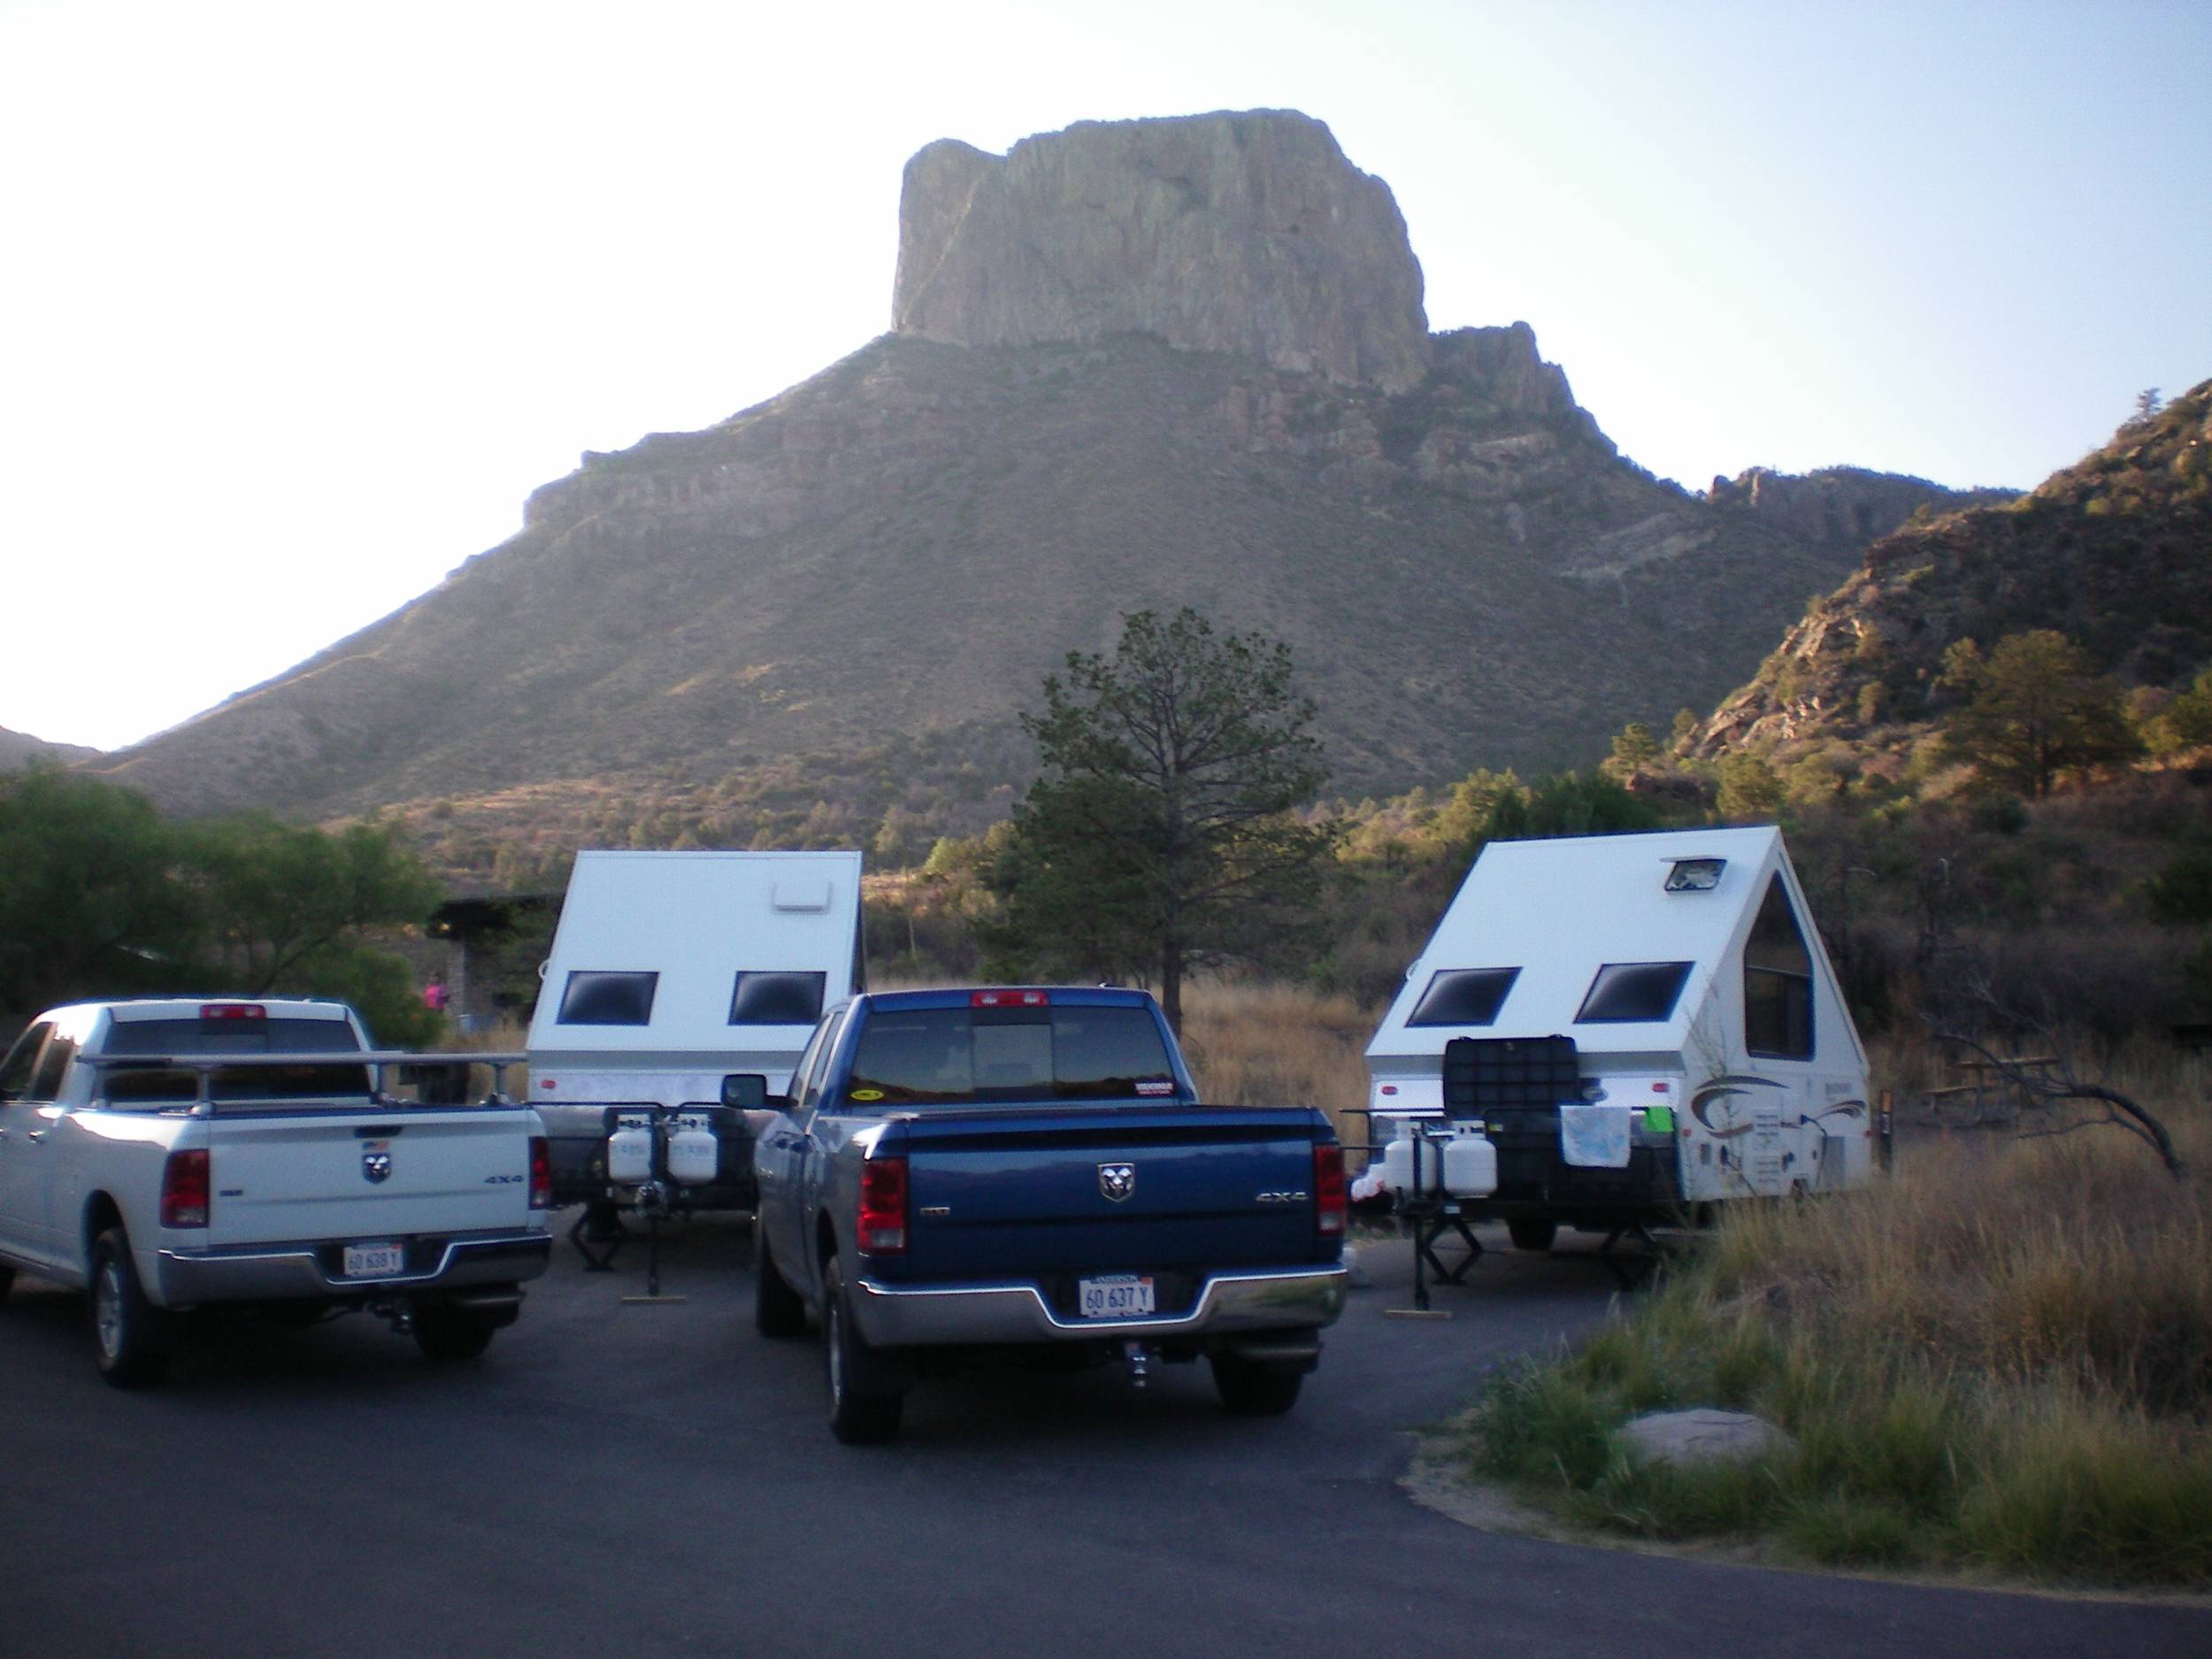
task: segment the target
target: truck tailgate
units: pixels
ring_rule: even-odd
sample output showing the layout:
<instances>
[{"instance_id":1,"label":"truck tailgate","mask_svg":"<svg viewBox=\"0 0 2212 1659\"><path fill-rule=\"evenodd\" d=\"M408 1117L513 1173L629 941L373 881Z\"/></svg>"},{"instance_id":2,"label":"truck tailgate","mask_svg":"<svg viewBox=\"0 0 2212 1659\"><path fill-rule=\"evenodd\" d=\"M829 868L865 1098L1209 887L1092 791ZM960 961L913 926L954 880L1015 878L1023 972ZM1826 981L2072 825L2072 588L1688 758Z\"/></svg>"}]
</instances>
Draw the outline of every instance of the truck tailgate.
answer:
<instances>
[{"instance_id":1,"label":"truck tailgate","mask_svg":"<svg viewBox=\"0 0 2212 1659\"><path fill-rule=\"evenodd\" d=\"M1313 1200L1315 1119L1302 1109L1043 1107L1019 1113L920 1112L905 1123L911 1236L906 1256L871 1264L879 1278L944 1281L1024 1279L1048 1273L1276 1265L1334 1259L1338 1240L1317 1236Z\"/></svg>"},{"instance_id":2,"label":"truck tailgate","mask_svg":"<svg viewBox=\"0 0 2212 1659\"><path fill-rule=\"evenodd\" d=\"M431 1232L441 1233L524 1228L530 1221L528 1147L535 1119L527 1109L499 1108L373 1112L247 1112L218 1114L209 1124L211 1202L208 1242L219 1246L284 1241L366 1239Z\"/></svg>"}]
</instances>

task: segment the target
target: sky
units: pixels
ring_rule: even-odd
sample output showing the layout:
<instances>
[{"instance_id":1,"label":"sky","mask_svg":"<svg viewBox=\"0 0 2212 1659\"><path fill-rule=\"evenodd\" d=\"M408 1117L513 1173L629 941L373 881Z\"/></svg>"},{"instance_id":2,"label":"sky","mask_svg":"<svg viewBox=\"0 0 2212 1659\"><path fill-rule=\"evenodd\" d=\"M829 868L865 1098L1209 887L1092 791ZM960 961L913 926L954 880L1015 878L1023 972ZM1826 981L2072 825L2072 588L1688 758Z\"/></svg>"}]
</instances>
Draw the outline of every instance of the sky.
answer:
<instances>
[{"instance_id":1,"label":"sky","mask_svg":"<svg viewBox=\"0 0 2212 1659\"><path fill-rule=\"evenodd\" d=\"M1327 121L1352 162L1393 187L1423 267L1432 328L1525 321L1625 456L1694 489L1750 466L1869 465L1958 485L2029 486L2101 443L2146 388L2178 393L2212 374L2212 0L1602 4L1602 0L1124 1L1110 5L384 2L376 5L0 0L0 561L9 622L0 727L107 749L173 726L388 614L519 529L525 497L595 451L712 424L822 370L888 326L901 167L922 144L952 136L992 151L1075 121L1289 106Z\"/></svg>"}]
</instances>

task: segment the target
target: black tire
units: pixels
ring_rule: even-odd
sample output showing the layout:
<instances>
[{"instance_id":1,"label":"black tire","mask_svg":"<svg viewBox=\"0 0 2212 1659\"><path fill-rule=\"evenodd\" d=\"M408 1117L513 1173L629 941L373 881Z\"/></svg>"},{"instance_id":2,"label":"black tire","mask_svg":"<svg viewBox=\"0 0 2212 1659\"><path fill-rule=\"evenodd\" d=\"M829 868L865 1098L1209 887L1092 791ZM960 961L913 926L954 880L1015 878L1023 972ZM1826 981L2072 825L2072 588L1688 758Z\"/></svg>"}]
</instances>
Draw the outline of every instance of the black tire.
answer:
<instances>
[{"instance_id":1,"label":"black tire","mask_svg":"<svg viewBox=\"0 0 2212 1659\"><path fill-rule=\"evenodd\" d=\"M1212 1356L1210 1363L1217 1389L1226 1409L1239 1416L1280 1416L1290 1410L1299 1395L1304 1372L1289 1367L1254 1361L1232 1354Z\"/></svg>"},{"instance_id":2,"label":"black tire","mask_svg":"<svg viewBox=\"0 0 2212 1659\"><path fill-rule=\"evenodd\" d=\"M480 1357L503 1322L495 1315L433 1304L419 1304L413 1312L412 1333L419 1350L427 1360L441 1363L466 1362Z\"/></svg>"},{"instance_id":3,"label":"black tire","mask_svg":"<svg viewBox=\"0 0 2212 1659\"><path fill-rule=\"evenodd\" d=\"M902 1392L880 1379L883 1359L867 1346L856 1326L845 1298L839 1264L833 1257L825 1267L823 1321L832 1432L841 1442L852 1445L879 1444L896 1437L902 1411Z\"/></svg>"},{"instance_id":4,"label":"black tire","mask_svg":"<svg viewBox=\"0 0 2212 1659\"><path fill-rule=\"evenodd\" d=\"M754 1225L754 1246L756 1280L755 1323L759 1334L772 1339L787 1339L804 1335L807 1327L806 1312L803 1298L780 1272L773 1262L763 1221L757 1215Z\"/></svg>"},{"instance_id":5,"label":"black tire","mask_svg":"<svg viewBox=\"0 0 2212 1659\"><path fill-rule=\"evenodd\" d=\"M93 1248L90 1306L96 1363L103 1380L118 1388L148 1387L160 1381L167 1371L175 1338L175 1318L152 1304L143 1294L125 1233L119 1226L99 1233Z\"/></svg>"},{"instance_id":6,"label":"black tire","mask_svg":"<svg viewBox=\"0 0 2212 1659\"><path fill-rule=\"evenodd\" d=\"M1552 1248L1558 1225L1555 1220L1533 1217L1519 1217L1508 1220L1509 1233L1515 1247L1525 1251L1546 1254Z\"/></svg>"}]
</instances>

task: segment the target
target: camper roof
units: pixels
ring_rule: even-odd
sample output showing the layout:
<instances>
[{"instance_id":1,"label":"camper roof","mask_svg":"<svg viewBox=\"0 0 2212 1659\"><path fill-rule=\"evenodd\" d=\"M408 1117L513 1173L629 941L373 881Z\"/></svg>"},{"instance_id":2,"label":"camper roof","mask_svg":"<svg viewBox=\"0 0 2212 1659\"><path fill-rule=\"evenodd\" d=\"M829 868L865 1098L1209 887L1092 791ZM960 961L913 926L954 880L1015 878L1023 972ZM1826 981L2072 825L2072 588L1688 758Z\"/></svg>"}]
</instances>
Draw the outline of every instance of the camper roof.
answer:
<instances>
[{"instance_id":1,"label":"camper roof","mask_svg":"<svg viewBox=\"0 0 2212 1659\"><path fill-rule=\"evenodd\" d=\"M1644 1053L1682 1049L1730 946L1748 931L1774 873L1781 872L1820 976L1828 969L1777 828L1762 826L1491 842L1482 852L1409 975L1367 1051L1370 1057L1433 1054L1448 1037L1571 1034L1582 1052ZM1489 1024L1408 1023L1441 970L1515 970ZM1601 969L1653 966L1646 979L1668 1006L1663 1018L1635 1019L1633 997L1598 1019L1591 998ZM1686 964L1670 1002L1665 964ZM1495 992L1503 974L1474 987Z\"/></svg>"}]
</instances>

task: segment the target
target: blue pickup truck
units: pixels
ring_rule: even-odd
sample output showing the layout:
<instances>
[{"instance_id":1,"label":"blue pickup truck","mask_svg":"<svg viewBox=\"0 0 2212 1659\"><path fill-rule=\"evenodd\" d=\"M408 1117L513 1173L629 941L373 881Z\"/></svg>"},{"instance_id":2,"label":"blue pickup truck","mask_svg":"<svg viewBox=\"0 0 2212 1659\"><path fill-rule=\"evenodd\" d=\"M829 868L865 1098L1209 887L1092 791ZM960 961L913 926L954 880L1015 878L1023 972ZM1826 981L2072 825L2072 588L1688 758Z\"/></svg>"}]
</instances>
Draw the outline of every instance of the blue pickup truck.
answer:
<instances>
[{"instance_id":1,"label":"blue pickup truck","mask_svg":"<svg viewBox=\"0 0 2212 1659\"><path fill-rule=\"evenodd\" d=\"M1152 1363L1208 1359L1224 1403L1238 1413L1273 1416L1289 1409L1344 1302L1346 1194L1341 1148L1325 1117L1312 1109L1203 1106L1159 1009L1148 993L1115 988L997 987L860 994L826 1013L757 1140L757 1325L764 1336L797 1337L818 1322L826 1343L832 1431L848 1443L882 1441L897 1433L904 1395L918 1378L990 1355L1055 1363L1119 1361L1141 1382Z\"/></svg>"}]
</instances>

